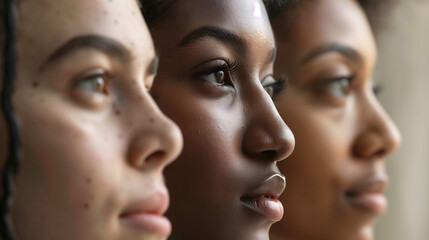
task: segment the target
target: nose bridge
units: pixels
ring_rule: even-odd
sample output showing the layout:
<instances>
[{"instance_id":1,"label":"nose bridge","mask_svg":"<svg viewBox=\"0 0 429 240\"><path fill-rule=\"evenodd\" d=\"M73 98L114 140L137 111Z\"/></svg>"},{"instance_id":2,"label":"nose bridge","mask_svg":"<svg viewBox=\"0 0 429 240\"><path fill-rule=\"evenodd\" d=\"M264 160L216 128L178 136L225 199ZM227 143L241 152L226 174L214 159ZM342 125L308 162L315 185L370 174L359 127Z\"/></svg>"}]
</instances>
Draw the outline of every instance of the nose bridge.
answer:
<instances>
[{"instance_id":1,"label":"nose bridge","mask_svg":"<svg viewBox=\"0 0 429 240\"><path fill-rule=\"evenodd\" d=\"M398 148L401 142L401 137L398 128L375 97L371 95L372 96L367 97L365 102L367 103L362 106L361 112L365 112L367 114L362 114L361 123L364 122L363 133L361 133L360 142L361 140L361 146L368 145L365 155L372 155L376 154L380 157L384 157L388 155ZM369 147L370 143L373 146Z\"/></svg>"},{"instance_id":2,"label":"nose bridge","mask_svg":"<svg viewBox=\"0 0 429 240\"><path fill-rule=\"evenodd\" d=\"M373 107L375 117L374 121L377 123L373 123L377 126L379 126L381 134L383 135L387 145L389 146L386 146L392 150L389 151L392 151L396 149L400 144L401 140L401 138L399 130L396 125L376 98L375 97L371 99L374 102Z\"/></svg>"},{"instance_id":3,"label":"nose bridge","mask_svg":"<svg viewBox=\"0 0 429 240\"><path fill-rule=\"evenodd\" d=\"M151 166L152 167L164 167L178 156L182 148L183 142L181 132L175 123L173 122L162 113L147 91L146 90L141 94L139 94L136 101L130 106L129 110L134 119L132 133L132 140L129 148L128 155L129 161L134 167L143 168Z\"/></svg>"},{"instance_id":4,"label":"nose bridge","mask_svg":"<svg viewBox=\"0 0 429 240\"><path fill-rule=\"evenodd\" d=\"M281 161L288 157L292 152L295 146L295 140L293 135L289 128L283 120L275 107L274 103L266 91L265 91L262 86L256 88L247 95L248 100L245 106L245 112L248 122L248 126L244 135L243 144L244 150L248 153L261 158L273 161Z\"/></svg>"}]
</instances>

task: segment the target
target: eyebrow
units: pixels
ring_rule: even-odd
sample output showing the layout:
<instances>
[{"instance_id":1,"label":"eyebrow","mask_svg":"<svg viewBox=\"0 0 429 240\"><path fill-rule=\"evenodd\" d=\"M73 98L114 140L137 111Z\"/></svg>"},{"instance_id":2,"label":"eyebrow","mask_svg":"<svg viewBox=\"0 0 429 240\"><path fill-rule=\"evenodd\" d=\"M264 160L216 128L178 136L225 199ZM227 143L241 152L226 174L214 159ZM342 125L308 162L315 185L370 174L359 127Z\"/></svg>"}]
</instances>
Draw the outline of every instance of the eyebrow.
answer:
<instances>
[{"instance_id":1,"label":"eyebrow","mask_svg":"<svg viewBox=\"0 0 429 240\"><path fill-rule=\"evenodd\" d=\"M236 34L226 29L217 27L209 26L203 26L193 31L184 37L181 42L176 46L180 47L184 47L194 42L201 40L205 38L213 38L224 43L229 44L237 48L238 51L246 51L246 45L245 41Z\"/></svg>"},{"instance_id":2,"label":"eyebrow","mask_svg":"<svg viewBox=\"0 0 429 240\"><path fill-rule=\"evenodd\" d=\"M41 70L50 64L58 60L75 51L80 50L84 48L93 48L113 57L115 57L125 61L126 60L130 59L131 54L122 44L111 38L99 35L84 35L73 38L61 46L52 54L49 57L42 65Z\"/></svg>"},{"instance_id":3,"label":"eyebrow","mask_svg":"<svg viewBox=\"0 0 429 240\"><path fill-rule=\"evenodd\" d=\"M322 55L335 52L340 54L353 61L361 65L363 62L362 57L353 49L345 45L337 43L327 43L329 44L324 44L317 47L304 57L301 63L301 64L305 64L318 57Z\"/></svg>"}]
</instances>

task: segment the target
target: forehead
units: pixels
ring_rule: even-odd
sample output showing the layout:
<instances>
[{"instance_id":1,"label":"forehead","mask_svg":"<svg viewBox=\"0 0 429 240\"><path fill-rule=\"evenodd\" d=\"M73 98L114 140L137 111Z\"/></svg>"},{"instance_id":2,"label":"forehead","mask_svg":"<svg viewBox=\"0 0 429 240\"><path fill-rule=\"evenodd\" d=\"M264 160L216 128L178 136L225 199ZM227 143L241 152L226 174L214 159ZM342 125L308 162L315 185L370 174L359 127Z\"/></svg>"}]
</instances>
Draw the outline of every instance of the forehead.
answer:
<instances>
[{"instance_id":1,"label":"forehead","mask_svg":"<svg viewBox=\"0 0 429 240\"><path fill-rule=\"evenodd\" d=\"M26 58L30 58L37 63L38 60L44 59L56 49L67 41L77 36L81 35L98 34L115 39L127 47L139 44L146 46L146 51L153 50L151 46L151 39L135 0L121 0L119 1L103 0L21 0L18 6L19 16L18 43L18 47Z\"/></svg>"},{"instance_id":2,"label":"forehead","mask_svg":"<svg viewBox=\"0 0 429 240\"><path fill-rule=\"evenodd\" d=\"M178 43L184 36L193 31L204 26L210 26L224 28L238 35L248 42L255 42L252 40L261 40L274 46L274 39L268 18L262 1L258 0L177 0L166 18L157 25L154 30L158 35L163 33L171 37L163 36L157 39L157 41L162 41L162 39L168 39L168 41ZM174 41L171 41L173 36Z\"/></svg>"},{"instance_id":3,"label":"forehead","mask_svg":"<svg viewBox=\"0 0 429 240\"><path fill-rule=\"evenodd\" d=\"M293 30L287 34L298 42L303 41L315 45L321 42L337 42L359 47L359 45L365 44L367 47L374 48L373 36L365 14L361 8L355 0L321 0L317 1L307 1L302 3L292 10L290 16L284 15L289 23L288 28Z\"/></svg>"}]
</instances>

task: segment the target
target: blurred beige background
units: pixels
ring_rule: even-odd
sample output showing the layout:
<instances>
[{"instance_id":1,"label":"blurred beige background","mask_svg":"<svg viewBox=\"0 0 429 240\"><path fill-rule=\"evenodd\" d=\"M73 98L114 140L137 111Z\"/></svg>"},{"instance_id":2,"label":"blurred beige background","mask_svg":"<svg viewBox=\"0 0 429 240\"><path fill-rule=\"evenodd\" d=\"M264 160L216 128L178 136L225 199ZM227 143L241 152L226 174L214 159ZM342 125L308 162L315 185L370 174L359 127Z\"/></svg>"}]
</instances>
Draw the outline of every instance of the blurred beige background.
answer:
<instances>
[{"instance_id":1,"label":"blurred beige background","mask_svg":"<svg viewBox=\"0 0 429 240\"><path fill-rule=\"evenodd\" d=\"M388 213L381 217L376 228L376 240L429 240L429 106L429 0L401 0L390 17L388 25L378 33L377 38L379 49L379 61L375 76L376 82L382 83L383 89L380 95L380 100L402 132L403 142L401 149L388 160L388 170L390 177L390 187L387 194L390 202Z\"/></svg>"}]
</instances>

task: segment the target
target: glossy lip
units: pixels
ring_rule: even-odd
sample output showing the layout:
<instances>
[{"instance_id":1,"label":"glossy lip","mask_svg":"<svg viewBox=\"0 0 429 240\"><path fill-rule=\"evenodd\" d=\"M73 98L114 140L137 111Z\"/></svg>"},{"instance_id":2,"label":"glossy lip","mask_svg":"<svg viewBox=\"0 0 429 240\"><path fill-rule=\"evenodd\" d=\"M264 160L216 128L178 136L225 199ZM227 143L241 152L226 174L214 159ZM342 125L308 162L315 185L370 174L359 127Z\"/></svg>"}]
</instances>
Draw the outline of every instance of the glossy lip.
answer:
<instances>
[{"instance_id":1,"label":"glossy lip","mask_svg":"<svg viewBox=\"0 0 429 240\"><path fill-rule=\"evenodd\" d=\"M256 188L252 191L246 194L240 198L240 202L248 209L259 214L261 216L271 221L280 221L283 216L284 209L282 203L278 199L283 192L286 186L286 181L285 177L277 172L266 179L260 186Z\"/></svg>"},{"instance_id":2,"label":"glossy lip","mask_svg":"<svg viewBox=\"0 0 429 240\"><path fill-rule=\"evenodd\" d=\"M171 232L171 223L164 215L168 208L169 204L169 196L167 190L163 189L156 192L141 200L138 200L129 205L120 215L120 220L124 223L137 228L141 228L142 230L167 237Z\"/></svg>"},{"instance_id":3,"label":"glossy lip","mask_svg":"<svg viewBox=\"0 0 429 240\"><path fill-rule=\"evenodd\" d=\"M385 212L387 208L387 200L384 194L388 181L387 175L379 174L364 178L355 185L345 192L345 198L348 203L355 208L361 210L367 211L376 214L381 214Z\"/></svg>"}]
</instances>

